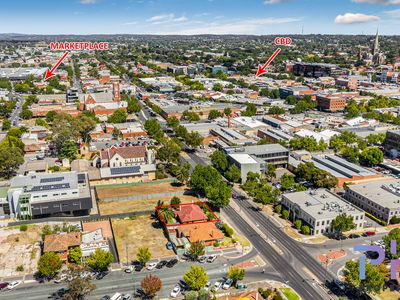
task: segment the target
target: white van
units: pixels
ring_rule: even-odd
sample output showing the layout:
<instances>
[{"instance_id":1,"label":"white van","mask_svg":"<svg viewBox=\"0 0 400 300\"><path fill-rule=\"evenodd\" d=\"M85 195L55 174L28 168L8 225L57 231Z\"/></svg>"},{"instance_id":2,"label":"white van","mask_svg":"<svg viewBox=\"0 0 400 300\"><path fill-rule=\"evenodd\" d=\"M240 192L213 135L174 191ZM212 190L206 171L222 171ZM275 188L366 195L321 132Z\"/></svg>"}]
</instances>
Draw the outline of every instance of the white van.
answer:
<instances>
[{"instance_id":1,"label":"white van","mask_svg":"<svg viewBox=\"0 0 400 300\"><path fill-rule=\"evenodd\" d=\"M121 300L122 298L122 294L121 294L117 292L118 293L116 293L109 299L112 300Z\"/></svg>"}]
</instances>

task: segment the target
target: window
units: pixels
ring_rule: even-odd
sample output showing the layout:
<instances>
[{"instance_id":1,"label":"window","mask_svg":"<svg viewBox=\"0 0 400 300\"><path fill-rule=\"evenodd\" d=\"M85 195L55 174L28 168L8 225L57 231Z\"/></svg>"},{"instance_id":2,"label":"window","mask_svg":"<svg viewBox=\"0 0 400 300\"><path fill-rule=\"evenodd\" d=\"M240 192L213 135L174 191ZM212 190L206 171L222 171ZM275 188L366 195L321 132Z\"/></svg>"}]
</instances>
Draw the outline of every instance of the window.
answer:
<instances>
[{"instance_id":1,"label":"window","mask_svg":"<svg viewBox=\"0 0 400 300\"><path fill-rule=\"evenodd\" d=\"M61 193L61 195L67 195L67 193Z\"/></svg>"},{"instance_id":2,"label":"window","mask_svg":"<svg viewBox=\"0 0 400 300\"><path fill-rule=\"evenodd\" d=\"M59 196L59 194L57 193L55 194L52 195L54 196Z\"/></svg>"},{"instance_id":3,"label":"window","mask_svg":"<svg viewBox=\"0 0 400 300\"><path fill-rule=\"evenodd\" d=\"M71 193L73 194L75 194L79 193L75 191L73 192Z\"/></svg>"}]
</instances>

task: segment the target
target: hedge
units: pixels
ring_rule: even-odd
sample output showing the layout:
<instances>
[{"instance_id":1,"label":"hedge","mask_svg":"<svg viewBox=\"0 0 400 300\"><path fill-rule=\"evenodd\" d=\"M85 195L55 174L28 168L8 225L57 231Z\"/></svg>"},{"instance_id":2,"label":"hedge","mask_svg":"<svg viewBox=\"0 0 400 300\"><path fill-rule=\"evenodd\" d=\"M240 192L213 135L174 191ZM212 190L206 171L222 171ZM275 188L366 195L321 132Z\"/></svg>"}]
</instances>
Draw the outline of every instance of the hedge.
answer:
<instances>
[{"instance_id":1,"label":"hedge","mask_svg":"<svg viewBox=\"0 0 400 300\"><path fill-rule=\"evenodd\" d=\"M387 226L387 222L384 221L378 218L367 212L365 212L365 215L369 218L373 220L379 224L383 226Z\"/></svg>"}]
</instances>

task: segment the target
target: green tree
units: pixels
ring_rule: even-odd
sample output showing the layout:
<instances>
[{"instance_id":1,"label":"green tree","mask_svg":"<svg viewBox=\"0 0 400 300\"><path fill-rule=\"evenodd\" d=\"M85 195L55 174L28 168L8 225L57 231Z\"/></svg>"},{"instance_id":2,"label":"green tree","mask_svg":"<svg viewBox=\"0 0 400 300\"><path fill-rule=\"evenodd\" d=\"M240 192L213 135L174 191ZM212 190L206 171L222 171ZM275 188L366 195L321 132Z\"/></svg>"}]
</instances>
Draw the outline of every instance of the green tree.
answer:
<instances>
[{"instance_id":1,"label":"green tree","mask_svg":"<svg viewBox=\"0 0 400 300\"><path fill-rule=\"evenodd\" d=\"M172 197L170 201L170 205L179 205L181 202L180 198L176 196Z\"/></svg>"},{"instance_id":2,"label":"green tree","mask_svg":"<svg viewBox=\"0 0 400 300\"><path fill-rule=\"evenodd\" d=\"M199 294L197 291L187 291L185 295L185 300L198 300Z\"/></svg>"},{"instance_id":3,"label":"green tree","mask_svg":"<svg viewBox=\"0 0 400 300\"><path fill-rule=\"evenodd\" d=\"M286 112L285 109L277 106L271 106L268 111L268 114L276 115L280 115L285 113Z\"/></svg>"},{"instance_id":4,"label":"green tree","mask_svg":"<svg viewBox=\"0 0 400 300\"><path fill-rule=\"evenodd\" d=\"M177 167L176 172L175 174L174 174L176 178L181 184L185 184L188 180L189 178L190 164L186 162L185 164L179 167Z\"/></svg>"},{"instance_id":5,"label":"green tree","mask_svg":"<svg viewBox=\"0 0 400 300\"><path fill-rule=\"evenodd\" d=\"M209 112L208 119L211 120L212 120L222 117L222 113L221 113L217 110L212 110Z\"/></svg>"},{"instance_id":6,"label":"green tree","mask_svg":"<svg viewBox=\"0 0 400 300\"><path fill-rule=\"evenodd\" d=\"M141 287L147 296L152 299L156 294L157 292L161 290L162 286L162 282L160 278L154 275L150 274L143 278L143 279L141 282Z\"/></svg>"},{"instance_id":7,"label":"green tree","mask_svg":"<svg viewBox=\"0 0 400 300\"><path fill-rule=\"evenodd\" d=\"M280 214L282 210L282 206L283 205L280 204L276 205L274 209L277 214Z\"/></svg>"},{"instance_id":8,"label":"green tree","mask_svg":"<svg viewBox=\"0 0 400 300\"><path fill-rule=\"evenodd\" d=\"M309 235L311 232L310 227L307 225L303 225L302 227L301 225L301 230L302 234L307 235Z\"/></svg>"},{"instance_id":9,"label":"green tree","mask_svg":"<svg viewBox=\"0 0 400 300\"><path fill-rule=\"evenodd\" d=\"M203 243L199 241L197 242L195 242L191 243L190 247L188 253L189 251L190 256L193 260L197 260L197 259L205 254L205 247Z\"/></svg>"},{"instance_id":10,"label":"green tree","mask_svg":"<svg viewBox=\"0 0 400 300\"><path fill-rule=\"evenodd\" d=\"M227 158L225 151L221 150L216 150L211 156L211 161L213 166L217 169L223 172L225 172L226 171L228 167L228 163Z\"/></svg>"},{"instance_id":11,"label":"green tree","mask_svg":"<svg viewBox=\"0 0 400 300\"><path fill-rule=\"evenodd\" d=\"M90 267L95 270L99 271L103 271L107 269L113 261L114 259L113 255L111 252L103 250L99 248L97 248L94 253L93 253L87 258L87 262Z\"/></svg>"},{"instance_id":12,"label":"green tree","mask_svg":"<svg viewBox=\"0 0 400 300\"><path fill-rule=\"evenodd\" d=\"M187 134L185 141L187 145L193 148L198 148L203 142L204 138L196 131L193 131Z\"/></svg>"},{"instance_id":13,"label":"green tree","mask_svg":"<svg viewBox=\"0 0 400 300\"><path fill-rule=\"evenodd\" d=\"M385 272L388 270L384 270L379 266L374 266L367 262L365 266L365 279L361 280L359 276L359 261L353 261L351 260L346 262L345 267L343 271L346 283L356 288L361 292L371 292L371 291L379 293L383 288L385 283Z\"/></svg>"},{"instance_id":14,"label":"green tree","mask_svg":"<svg viewBox=\"0 0 400 300\"><path fill-rule=\"evenodd\" d=\"M235 286L237 282L243 280L245 275L245 270L239 266L235 265L236 266L231 266L228 271L227 275L228 279L229 277L233 282Z\"/></svg>"},{"instance_id":15,"label":"green tree","mask_svg":"<svg viewBox=\"0 0 400 300\"><path fill-rule=\"evenodd\" d=\"M288 190L294 186L295 184L295 177L292 175L286 173L284 174L283 174L280 180L280 184L284 190Z\"/></svg>"},{"instance_id":16,"label":"green tree","mask_svg":"<svg viewBox=\"0 0 400 300\"><path fill-rule=\"evenodd\" d=\"M384 156L383 158L383 153L379 148L375 147L370 147L363 150L360 155L360 163L367 166L375 166L383 162Z\"/></svg>"},{"instance_id":17,"label":"green tree","mask_svg":"<svg viewBox=\"0 0 400 300\"><path fill-rule=\"evenodd\" d=\"M58 254L57 254L53 252L45 252L40 258L38 262L38 270L41 275L47 278L53 278L58 272L61 268L62 266L62 262Z\"/></svg>"},{"instance_id":18,"label":"green tree","mask_svg":"<svg viewBox=\"0 0 400 300\"><path fill-rule=\"evenodd\" d=\"M203 267L192 265L189 271L188 271L184 274L183 278L192 290L196 290L197 291L204 287L205 287L206 284L208 280L208 277Z\"/></svg>"},{"instance_id":19,"label":"green tree","mask_svg":"<svg viewBox=\"0 0 400 300\"><path fill-rule=\"evenodd\" d=\"M246 107L245 111L242 111L242 116L248 116L250 117L255 115L257 111L257 108L255 104L251 103L246 103Z\"/></svg>"},{"instance_id":20,"label":"green tree","mask_svg":"<svg viewBox=\"0 0 400 300\"><path fill-rule=\"evenodd\" d=\"M57 114L57 112L53 111L49 111L46 115L46 122L49 123L53 122L55 118L55 117Z\"/></svg>"},{"instance_id":21,"label":"green tree","mask_svg":"<svg viewBox=\"0 0 400 300\"><path fill-rule=\"evenodd\" d=\"M223 88L222 84L218 83L216 83L215 85L214 83L213 90L215 91L219 91L220 93L223 89Z\"/></svg>"},{"instance_id":22,"label":"green tree","mask_svg":"<svg viewBox=\"0 0 400 300\"><path fill-rule=\"evenodd\" d=\"M191 112L186 110L186 111L183 112L182 116L189 122L193 122L198 121L200 120L200 116L195 112Z\"/></svg>"},{"instance_id":23,"label":"green tree","mask_svg":"<svg viewBox=\"0 0 400 300\"><path fill-rule=\"evenodd\" d=\"M69 253L69 261L76 264L80 264L81 263L82 253L81 249L78 245L77 247L74 247L70 248Z\"/></svg>"},{"instance_id":24,"label":"green tree","mask_svg":"<svg viewBox=\"0 0 400 300\"><path fill-rule=\"evenodd\" d=\"M150 260L152 256L150 251L148 247L140 247L138 250L137 256L137 260L142 263L145 264Z\"/></svg>"},{"instance_id":25,"label":"green tree","mask_svg":"<svg viewBox=\"0 0 400 300\"><path fill-rule=\"evenodd\" d=\"M355 224L352 216L345 213L341 213L343 214L339 214L332 222L332 229L334 230L340 235L344 232L351 230L356 228L356 224Z\"/></svg>"},{"instance_id":26,"label":"green tree","mask_svg":"<svg viewBox=\"0 0 400 300\"><path fill-rule=\"evenodd\" d=\"M23 154L20 148L14 147L9 148L7 147L0 147L0 173L1 175L7 177L5 178L10 178L24 162Z\"/></svg>"},{"instance_id":27,"label":"green tree","mask_svg":"<svg viewBox=\"0 0 400 300\"><path fill-rule=\"evenodd\" d=\"M128 114L124 111L126 110L121 109L117 109L117 110L113 112L113 114L108 117L107 122L110 123L121 123L125 122L128 116Z\"/></svg>"},{"instance_id":28,"label":"green tree","mask_svg":"<svg viewBox=\"0 0 400 300\"><path fill-rule=\"evenodd\" d=\"M295 105L297 101L296 97L292 95L290 95L286 97L286 102L291 105Z\"/></svg>"},{"instance_id":29,"label":"green tree","mask_svg":"<svg viewBox=\"0 0 400 300\"><path fill-rule=\"evenodd\" d=\"M11 121L7 119L4 119L2 125L2 130L5 131L9 130L10 129L12 124L11 125Z\"/></svg>"},{"instance_id":30,"label":"green tree","mask_svg":"<svg viewBox=\"0 0 400 300\"><path fill-rule=\"evenodd\" d=\"M161 161L171 163L175 163L179 161L179 154L181 150L180 146L175 143L174 141L170 140L166 140L160 148L158 149L157 154L157 158Z\"/></svg>"},{"instance_id":31,"label":"green tree","mask_svg":"<svg viewBox=\"0 0 400 300\"><path fill-rule=\"evenodd\" d=\"M271 180L276 177L276 169L277 169L275 165L271 164L268 164L267 167L266 175L269 181L270 180Z\"/></svg>"},{"instance_id":32,"label":"green tree","mask_svg":"<svg viewBox=\"0 0 400 300\"><path fill-rule=\"evenodd\" d=\"M225 177L232 182L236 183L239 182L239 181L241 177L241 173L239 168L234 164L232 164L228 169L225 174Z\"/></svg>"},{"instance_id":33,"label":"green tree","mask_svg":"<svg viewBox=\"0 0 400 300\"><path fill-rule=\"evenodd\" d=\"M386 254L390 257L391 257L395 259L400 258L400 228L394 228L396 229L392 229L387 235L383 237L383 239L385 246ZM396 245L396 254L391 254L390 250L391 248L390 244L392 240L395 240L397 244Z\"/></svg>"},{"instance_id":34,"label":"green tree","mask_svg":"<svg viewBox=\"0 0 400 300\"><path fill-rule=\"evenodd\" d=\"M175 117L169 117L166 119L167 125L167 126L171 128L175 128L180 124L179 120Z\"/></svg>"},{"instance_id":35,"label":"green tree","mask_svg":"<svg viewBox=\"0 0 400 300\"><path fill-rule=\"evenodd\" d=\"M289 211L287 210L283 210L282 212L282 216L286 221L288 219L289 215Z\"/></svg>"},{"instance_id":36,"label":"green tree","mask_svg":"<svg viewBox=\"0 0 400 300\"><path fill-rule=\"evenodd\" d=\"M232 113L232 112L231 108L227 107L229 108L225 108L224 111L224 115L227 116L231 115Z\"/></svg>"},{"instance_id":37,"label":"green tree","mask_svg":"<svg viewBox=\"0 0 400 300\"><path fill-rule=\"evenodd\" d=\"M61 159L63 158L67 158L71 160L73 160L75 159L78 152L78 147L76 143L72 140L67 140L67 141L56 143L59 144L59 152L58 154Z\"/></svg>"},{"instance_id":38,"label":"green tree","mask_svg":"<svg viewBox=\"0 0 400 300\"><path fill-rule=\"evenodd\" d=\"M302 226L302 221L299 219L297 219L294 223L294 227L298 230L300 230Z\"/></svg>"},{"instance_id":39,"label":"green tree","mask_svg":"<svg viewBox=\"0 0 400 300\"><path fill-rule=\"evenodd\" d=\"M87 295L89 295L96 287L91 281L90 277L83 278L80 276L80 271L77 270L71 274L74 279L73 278L71 282L70 280L67 287L67 292L63 295L63 299L68 300L85 299Z\"/></svg>"}]
</instances>

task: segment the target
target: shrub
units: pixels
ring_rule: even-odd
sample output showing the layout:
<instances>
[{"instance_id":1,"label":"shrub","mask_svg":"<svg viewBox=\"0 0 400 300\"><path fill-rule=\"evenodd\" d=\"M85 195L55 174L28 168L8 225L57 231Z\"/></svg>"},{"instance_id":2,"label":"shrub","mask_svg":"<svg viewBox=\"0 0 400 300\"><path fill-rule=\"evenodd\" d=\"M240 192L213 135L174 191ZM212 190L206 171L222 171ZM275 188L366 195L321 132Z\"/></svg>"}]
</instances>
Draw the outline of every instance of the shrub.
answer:
<instances>
[{"instance_id":1,"label":"shrub","mask_svg":"<svg viewBox=\"0 0 400 300\"><path fill-rule=\"evenodd\" d=\"M400 222L400 217L396 216L393 216L390 220L390 224L399 224Z\"/></svg>"},{"instance_id":2,"label":"shrub","mask_svg":"<svg viewBox=\"0 0 400 300\"><path fill-rule=\"evenodd\" d=\"M288 219L289 215L289 211L287 210L283 210L282 215L282 216L286 221Z\"/></svg>"},{"instance_id":3,"label":"shrub","mask_svg":"<svg viewBox=\"0 0 400 300\"><path fill-rule=\"evenodd\" d=\"M301 226L301 232L306 235L309 235L311 231L310 232L310 227L306 225L302 225L304 226Z\"/></svg>"},{"instance_id":4,"label":"shrub","mask_svg":"<svg viewBox=\"0 0 400 300\"><path fill-rule=\"evenodd\" d=\"M386 222L382 220L367 212L365 212L365 215L369 218L375 221L379 224L383 226L387 226L387 222Z\"/></svg>"},{"instance_id":5,"label":"shrub","mask_svg":"<svg viewBox=\"0 0 400 300\"><path fill-rule=\"evenodd\" d=\"M258 288L258 293L261 294L263 293L263 288L259 287L261 288Z\"/></svg>"},{"instance_id":6,"label":"shrub","mask_svg":"<svg viewBox=\"0 0 400 300\"><path fill-rule=\"evenodd\" d=\"M231 228L226 224L225 223L222 227L222 229L224 233L227 237L232 237L233 233L234 233L232 228Z\"/></svg>"},{"instance_id":7,"label":"shrub","mask_svg":"<svg viewBox=\"0 0 400 300\"><path fill-rule=\"evenodd\" d=\"M282 209L282 205L278 204L280 205L276 205L275 208L275 212L279 214L281 213Z\"/></svg>"},{"instance_id":8,"label":"shrub","mask_svg":"<svg viewBox=\"0 0 400 300\"><path fill-rule=\"evenodd\" d=\"M23 265L20 265L16 267L16 271L20 272L24 271L24 269Z\"/></svg>"},{"instance_id":9,"label":"shrub","mask_svg":"<svg viewBox=\"0 0 400 300\"><path fill-rule=\"evenodd\" d=\"M217 241L215 241L214 246L215 247L219 247L220 245L221 244Z\"/></svg>"},{"instance_id":10,"label":"shrub","mask_svg":"<svg viewBox=\"0 0 400 300\"><path fill-rule=\"evenodd\" d=\"M19 227L20 231L24 232L27 231L28 227L29 226L25 224L21 224L23 225L20 225L20 229Z\"/></svg>"},{"instance_id":11,"label":"shrub","mask_svg":"<svg viewBox=\"0 0 400 300\"><path fill-rule=\"evenodd\" d=\"M262 293L262 296L265 300L266 299L272 294L272 290L268 289L266 291L265 289Z\"/></svg>"},{"instance_id":12,"label":"shrub","mask_svg":"<svg viewBox=\"0 0 400 300\"><path fill-rule=\"evenodd\" d=\"M302 221L299 219L297 219L294 223L295 228L298 230L300 230L302 225Z\"/></svg>"}]
</instances>

